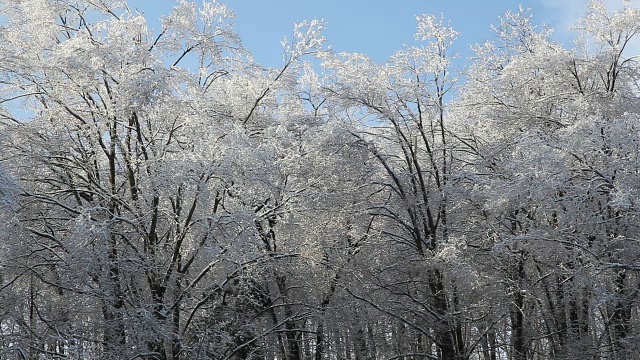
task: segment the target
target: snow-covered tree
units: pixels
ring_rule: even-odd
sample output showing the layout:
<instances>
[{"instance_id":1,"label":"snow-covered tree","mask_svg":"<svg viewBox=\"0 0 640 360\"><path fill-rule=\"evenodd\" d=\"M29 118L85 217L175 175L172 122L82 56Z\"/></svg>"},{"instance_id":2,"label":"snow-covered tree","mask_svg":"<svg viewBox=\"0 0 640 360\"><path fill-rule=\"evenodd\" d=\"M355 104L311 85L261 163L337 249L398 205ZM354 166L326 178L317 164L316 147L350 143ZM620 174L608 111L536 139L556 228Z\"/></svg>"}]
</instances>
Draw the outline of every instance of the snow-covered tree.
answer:
<instances>
[{"instance_id":1,"label":"snow-covered tree","mask_svg":"<svg viewBox=\"0 0 640 360\"><path fill-rule=\"evenodd\" d=\"M232 28L233 13L223 4L205 2L201 8L182 0L163 21L160 34L149 33L145 19L119 2L27 1L5 5L1 10L8 20L3 26L3 99L20 101L16 107L5 107L6 130L11 134L2 143L8 169L20 183L20 202L17 215L27 238L11 255L13 268L25 275L13 282L29 287L31 315L28 322L19 313L7 328L18 329L24 338L8 345L18 353L32 358L45 354L75 357L128 358L220 358L261 351L264 330L255 318L269 303L263 288L253 286L249 268L290 255L260 248L264 240L261 225L284 206L291 194L278 164L287 148L262 135L276 127L281 119L272 113L280 93L295 91L293 77L300 57L320 50L322 24L316 21L296 26L283 69L270 71L249 61Z\"/></svg>"}]
</instances>

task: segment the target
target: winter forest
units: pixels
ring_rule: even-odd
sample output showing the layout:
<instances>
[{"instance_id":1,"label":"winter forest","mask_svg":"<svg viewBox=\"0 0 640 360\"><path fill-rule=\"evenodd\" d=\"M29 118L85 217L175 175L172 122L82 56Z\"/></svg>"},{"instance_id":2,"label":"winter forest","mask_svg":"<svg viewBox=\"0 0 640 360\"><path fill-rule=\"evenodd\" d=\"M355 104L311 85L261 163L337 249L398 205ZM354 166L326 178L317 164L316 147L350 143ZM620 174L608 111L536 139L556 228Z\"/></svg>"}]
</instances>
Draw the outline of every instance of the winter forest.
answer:
<instances>
[{"instance_id":1,"label":"winter forest","mask_svg":"<svg viewBox=\"0 0 640 360\"><path fill-rule=\"evenodd\" d=\"M220 2L193 3L180 0L155 31L123 0L4 0L0 2L0 359L188 360L192 359L337 360L617 360L640 359L640 59L628 46L640 36L640 11L626 2L616 11L595 0L575 27L577 41L569 45L553 41L551 29L537 25L528 9L506 12L493 26L493 37L475 46L464 70L453 69L451 47L458 34L441 16L416 16L416 46L406 46L382 64L362 54L333 52L323 37L324 21L299 22L282 44L283 62L279 69L258 65L234 31L232 10Z\"/></svg>"}]
</instances>

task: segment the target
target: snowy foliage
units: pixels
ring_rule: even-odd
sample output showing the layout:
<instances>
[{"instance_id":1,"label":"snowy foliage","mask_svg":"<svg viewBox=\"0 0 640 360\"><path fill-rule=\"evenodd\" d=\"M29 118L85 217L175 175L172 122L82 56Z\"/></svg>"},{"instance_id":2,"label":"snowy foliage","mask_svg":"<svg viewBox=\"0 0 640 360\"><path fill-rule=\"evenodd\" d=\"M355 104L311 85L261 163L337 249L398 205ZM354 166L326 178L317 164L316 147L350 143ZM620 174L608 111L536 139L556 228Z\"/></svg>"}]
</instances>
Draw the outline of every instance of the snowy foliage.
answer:
<instances>
[{"instance_id":1,"label":"snowy foliage","mask_svg":"<svg viewBox=\"0 0 640 360\"><path fill-rule=\"evenodd\" d=\"M639 353L640 211L639 68L636 54L627 53L640 30L640 11L627 3L611 13L603 1L593 1L576 28L578 39L573 49L552 41L552 30L538 26L527 9L506 13L493 28L495 37L478 46L465 74L453 73L451 46L459 34L441 17L417 15L416 46L406 46L383 64L357 53L335 53L325 44L323 20L301 21L282 42L283 62L280 68L265 68L255 63L233 28L234 12L224 3L178 1L154 34L143 16L132 12L124 1L23 0L6 2L0 7L0 279L0 359L336 359L635 359Z\"/></svg>"}]
</instances>

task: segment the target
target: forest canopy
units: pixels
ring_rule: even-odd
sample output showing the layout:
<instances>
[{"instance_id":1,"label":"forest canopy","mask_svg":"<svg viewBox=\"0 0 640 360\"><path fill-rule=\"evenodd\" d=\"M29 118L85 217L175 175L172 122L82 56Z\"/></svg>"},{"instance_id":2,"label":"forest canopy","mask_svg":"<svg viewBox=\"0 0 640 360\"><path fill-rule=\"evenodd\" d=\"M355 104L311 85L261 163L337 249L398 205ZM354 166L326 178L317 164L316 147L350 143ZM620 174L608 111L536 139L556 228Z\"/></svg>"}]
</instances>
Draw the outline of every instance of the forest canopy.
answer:
<instances>
[{"instance_id":1,"label":"forest canopy","mask_svg":"<svg viewBox=\"0 0 640 360\"><path fill-rule=\"evenodd\" d=\"M454 70L451 46L459 35L443 18L426 14L416 17L416 46L406 46L381 64L360 53L334 53L322 34L326 24L318 20L301 21L283 43L283 65L276 69L257 64L233 28L233 11L223 3L178 1L157 31L151 31L144 16L130 9L124 0L12 0L0 2L0 359L117 359L422 360L640 359L640 64L629 46L640 34L640 11L627 3L613 12L596 0L576 25L577 40L571 47L552 40L550 28L537 27L527 9L505 13L493 27L494 37L472 47L474 53L464 71Z\"/></svg>"}]
</instances>

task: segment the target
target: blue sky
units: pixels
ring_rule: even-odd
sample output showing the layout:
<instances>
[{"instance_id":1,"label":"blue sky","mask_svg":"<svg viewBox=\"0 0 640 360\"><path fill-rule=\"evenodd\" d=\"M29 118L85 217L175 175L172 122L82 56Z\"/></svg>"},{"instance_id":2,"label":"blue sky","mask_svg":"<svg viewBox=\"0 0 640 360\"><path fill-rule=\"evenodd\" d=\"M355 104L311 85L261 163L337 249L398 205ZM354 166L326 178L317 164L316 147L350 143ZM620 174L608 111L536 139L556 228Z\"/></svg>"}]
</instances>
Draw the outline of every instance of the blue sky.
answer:
<instances>
[{"instance_id":1,"label":"blue sky","mask_svg":"<svg viewBox=\"0 0 640 360\"><path fill-rule=\"evenodd\" d=\"M443 15L461 35L453 49L463 57L469 56L468 46L491 38L490 25L497 24L498 17L508 10L517 10L519 4L526 8L530 8L538 24L546 24L556 29L556 39L570 44L571 33L565 29L574 24L584 11L587 0L533 0L520 2L516 0L491 0L487 1L469 0L317 0L224 0L236 13L236 29L245 45L253 54L258 62L265 66L278 67L281 63L282 54L280 42L284 36L292 33L293 24L305 19L324 18L328 24L325 34L328 43L335 51L361 52L380 62L387 60L391 54L402 48L403 44L412 44L416 24L415 15L426 14ZM144 12L152 27L160 26L154 20L170 12L175 2L171 0L129 0L130 7ZM620 6L623 0L606 0L613 6ZM633 0L633 4L640 7L640 0Z\"/></svg>"}]
</instances>

